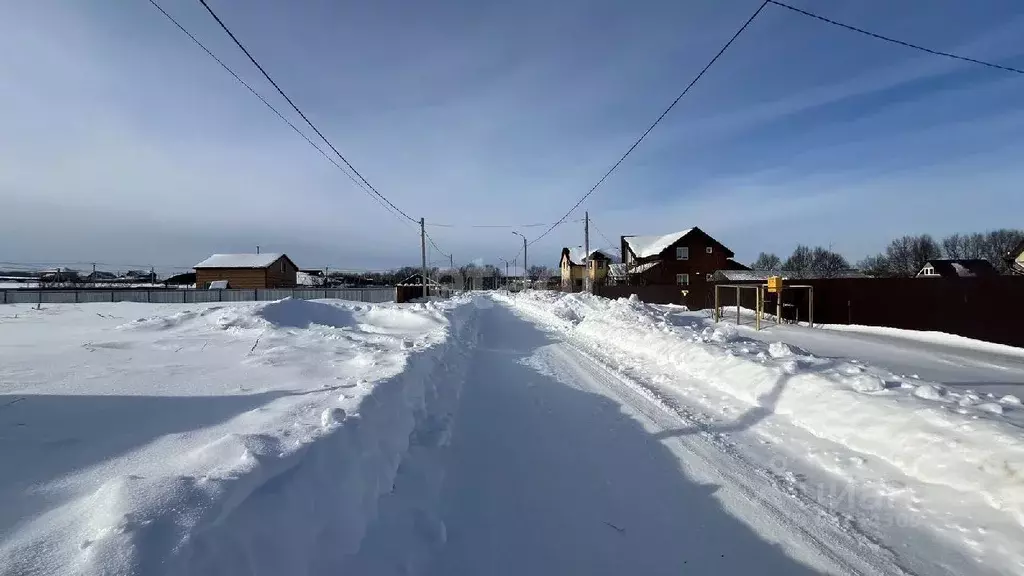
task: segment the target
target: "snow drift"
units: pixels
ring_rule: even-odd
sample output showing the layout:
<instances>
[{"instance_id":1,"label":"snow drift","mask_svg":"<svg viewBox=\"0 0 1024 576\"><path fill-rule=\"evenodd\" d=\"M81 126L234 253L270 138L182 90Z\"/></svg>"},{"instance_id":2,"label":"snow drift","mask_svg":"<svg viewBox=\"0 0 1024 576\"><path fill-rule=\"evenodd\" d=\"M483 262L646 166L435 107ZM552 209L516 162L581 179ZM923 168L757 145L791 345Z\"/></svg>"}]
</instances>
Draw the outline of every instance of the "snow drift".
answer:
<instances>
[{"instance_id":1,"label":"snow drift","mask_svg":"<svg viewBox=\"0 0 1024 576\"><path fill-rule=\"evenodd\" d=\"M408 306L296 301L224 306L118 304L6 309L0 336L1 427L17 421L19 433L0 435L0 447L8 460L0 477L0 574L295 574L341 572L377 513L378 500L391 490L400 467L414 465L407 456L444 447L459 395L467 351L475 340L476 307L468 297L452 301ZM69 453L53 444L53 436L81 451L71 463L58 460ZM38 345L13 348L14 341ZM95 414L81 407L97 406Z\"/></svg>"},{"instance_id":2,"label":"snow drift","mask_svg":"<svg viewBox=\"0 0 1024 576\"><path fill-rule=\"evenodd\" d=\"M990 505L1011 515L1019 523L1024 524L1024 440L1019 429L1002 413L1020 409L1013 397L994 402L947 389L940 385L905 379L858 362L816 357L780 342L768 344L740 337L734 325L713 323L699 314L669 316L663 310L632 299L609 300L582 294L529 292L510 299L516 307L568 334L596 354L608 357L624 353L667 370L676 370L756 407L770 400L770 408L812 434L886 461L921 481L982 495Z\"/></svg>"}]
</instances>

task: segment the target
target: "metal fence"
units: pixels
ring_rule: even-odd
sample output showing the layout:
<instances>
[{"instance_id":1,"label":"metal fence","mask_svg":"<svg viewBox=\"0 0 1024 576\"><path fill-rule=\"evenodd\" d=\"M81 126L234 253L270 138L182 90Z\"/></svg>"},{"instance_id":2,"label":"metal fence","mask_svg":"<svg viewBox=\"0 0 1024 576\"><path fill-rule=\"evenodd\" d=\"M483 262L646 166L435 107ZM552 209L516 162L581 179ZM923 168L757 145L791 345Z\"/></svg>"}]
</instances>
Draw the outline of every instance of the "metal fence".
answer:
<instances>
[{"instance_id":1,"label":"metal fence","mask_svg":"<svg viewBox=\"0 0 1024 576\"><path fill-rule=\"evenodd\" d=\"M122 289L114 290L92 289L70 290L20 289L0 290L0 304L53 304L115 302L169 303L195 303L261 301L273 301L290 297L297 299L337 299L373 303L391 302L395 300L395 289L391 287L370 287L366 288L339 288L317 289L307 288L285 289L233 289L211 290L183 289Z\"/></svg>"}]
</instances>

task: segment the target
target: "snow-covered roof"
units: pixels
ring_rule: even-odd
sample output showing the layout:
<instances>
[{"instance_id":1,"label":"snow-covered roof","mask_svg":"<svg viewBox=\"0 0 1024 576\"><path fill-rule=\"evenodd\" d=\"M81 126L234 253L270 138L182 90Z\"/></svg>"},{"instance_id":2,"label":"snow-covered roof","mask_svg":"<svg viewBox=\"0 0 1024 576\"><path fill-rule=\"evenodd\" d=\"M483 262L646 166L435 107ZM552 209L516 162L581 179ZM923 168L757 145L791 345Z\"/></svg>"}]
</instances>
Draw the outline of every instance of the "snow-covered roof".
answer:
<instances>
[{"instance_id":1,"label":"snow-covered roof","mask_svg":"<svg viewBox=\"0 0 1024 576\"><path fill-rule=\"evenodd\" d=\"M624 263L612 264L609 265L609 275L618 278L622 278L629 274L640 274L660 264L659 260L648 262L631 267Z\"/></svg>"},{"instance_id":2,"label":"snow-covered roof","mask_svg":"<svg viewBox=\"0 0 1024 576\"><path fill-rule=\"evenodd\" d=\"M719 270L714 273L716 279L736 282L749 281L767 281L768 277L777 275L781 276L785 279L803 279L807 280L825 278L821 274L810 271L805 272L795 271L735 270ZM864 278L869 277L861 271L852 269L834 272L829 278Z\"/></svg>"},{"instance_id":3,"label":"snow-covered roof","mask_svg":"<svg viewBox=\"0 0 1024 576\"><path fill-rule=\"evenodd\" d=\"M947 277L966 277L989 276L997 275L998 272L987 259L934 259L926 262L923 268L932 267L936 275Z\"/></svg>"},{"instance_id":4,"label":"snow-covered roof","mask_svg":"<svg viewBox=\"0 0 1024 576\"><path fill-rule=\"evenodd\" d=\"M626 243L637 258L645 258L658 255L670 246L685 236L694 229L691 228L677 232L663 235L649 236L632 236L624 238Z\"/></svg>"},{"instance_id":5,"label":"snow-covered roof","mask_svg":"<svg viewBox=\"0 0 1024 576\"><path fill-rule=\"evenodd\" d=\"M396 284L399 286L422 286L423 282L421 273L417 273ZM442 285L428 276L426 285L438 287Z\"/></svg>"},{"instance_id":6,"label":"snow-covered roof","mask_svg":"<svg viewBox=\"0 0 1024 576\"><path fill-rule=\"evenodd\" d=\"M587 258L596 253L601 253L613 260L617 260L621 259L620 250L615 248L593 248L589 253L585 253L581 248L569 248L569 254L570 260L575 264L580 264L587 260Z\"/></svg>"},{"instance_id":7,"label":"snow-covered roof","mask_svg":"<svg viewBox=\"0 0 1024 576\"><path fill-rule=\"evenodd\" d=\"M262 253L256 254L252 253L250 254L214 254L205 260L195 265L194 268L264 268L269 266L284 255L280 253Z\"/></svg>"}]
</instances>

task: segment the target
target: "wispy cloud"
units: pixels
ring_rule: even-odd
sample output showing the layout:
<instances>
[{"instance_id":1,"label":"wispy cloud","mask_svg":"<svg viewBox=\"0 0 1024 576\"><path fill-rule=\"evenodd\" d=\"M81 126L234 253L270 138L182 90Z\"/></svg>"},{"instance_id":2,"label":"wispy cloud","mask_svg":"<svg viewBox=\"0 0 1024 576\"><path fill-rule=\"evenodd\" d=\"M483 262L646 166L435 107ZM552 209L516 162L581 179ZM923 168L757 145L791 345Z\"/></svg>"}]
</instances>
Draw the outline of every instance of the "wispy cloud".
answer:
<instances>
[{"instance_id":1,"label":"wispy cloud","mask_svg":"<svg viewBox=\"0 0 1024 576\"><path fill-rule=\"evenodd\" d=\"M756 2L623 4L616 2L447 2L428 6L412 2L281 4L267 0L243 4L224 0L214 5L283 86L371 181L409 214L448 224L552 222L592 185L756 6ZM211 252L271 242L308 266L382 267L417 262L417 230L388 214L294 134L144 2L116 8L66 1L15 4L0 24L0 83L13 88L0 95L0 203L17 209L19 232L0 231L1 260L145 260L160 263L189 262ZM893 47L770 9L586 205L605 234L656 233L699 224L748 259L764 248L784 252L796 243L834 243L855 259L903 231L948 231L1009 225L1023 207L1019 189L1024 80ZM1020 63L1024 8L1013 2L966 6L955 0L862 3L846 0L816 7L840 18L935 47ZM519 242L505 229L437 228L430 233L458 261L491 261L516 254ZM261 90L272 91L196 6L165 1L166 7ZM565 225L531 248L531 261L553 264L562 245L579 245L581 226ZM30 247L17 239L28 230L45 229L58 212L77 222L74 231L50 228L45 240ZM110 241L129 229L146 234L147 242Z\"/></svg>"}]
</instances>

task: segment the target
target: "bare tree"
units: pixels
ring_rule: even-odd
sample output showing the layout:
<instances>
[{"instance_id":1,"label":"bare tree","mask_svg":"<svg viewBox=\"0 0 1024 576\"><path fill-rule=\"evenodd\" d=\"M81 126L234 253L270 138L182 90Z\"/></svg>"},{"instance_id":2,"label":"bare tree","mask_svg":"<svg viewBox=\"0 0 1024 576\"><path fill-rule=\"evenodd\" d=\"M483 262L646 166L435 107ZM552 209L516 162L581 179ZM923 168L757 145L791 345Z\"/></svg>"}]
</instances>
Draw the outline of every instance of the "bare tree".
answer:
<instances>
[{"instance_id":1,"label":"bare tree","mask_svg":"<svg viewBox=\"0 0 1024 576\"><path fill-rule=\"evenodd\" d=\"M761 252L755 262L751 266L752 270L767 271L771 271L773 272L781 270L782 261L776 254Z\"/></svg>"},{"instance_id":2,"label":"bare tree","mask_svg":"<svg viewBox=\"0 0 1024 576\"><path fill-rule=\"evenodd\" d=\"M955 234L948 236L942 240L943 253L945 258L956 259L971 259L986 258L986 238L984 234L978 233L972 234Z\"/></svg>"},{"instance_id":3,"label":"bare tree","mask_svg":"<svg viewBox=\"0 0 1024 576\"><path fill-rule=\"evenodd\" d=\"M804 245L798 245L790 256L782 265L782 269L791 272L806 273L812 271L813 259L813 251L808 247Z\"/></svg>"},{"instance_id":4,"label":"bare tree","mask_svg":"<svg viewBox=\"0 0 1024 576\"><path fill-rule=\"evenodd\" d=\"M856 267L867 275L877 277L887 277L893 275L891 269L888 259L884 254L878 254L874 256L869 256L858 262Z\"/></svg>"},{"instance_id":5,"label":"bare tree","mask_svg":"<svg viewBox=\"0 0 1024 576\"><path fill-rule=\"evenodd\" d=\"M1009 271L1010 265L1008 254L1020 244L1024 239L1024 231L1011 229L1000 229L988 232L985 236L985 244L984 257L1001 273L1005 273Z\"/></svg>"},{"instance_id":6,"label":"bare tree","mask_svg":"<svg viewBox=\"0 0 1024 576\"><path fill-rule=\"evenodd\" d=\"M890 275L902 277L912 277L922 268L927 261L941 257L942 252L937 242L928 234L917 236L909 235L893 240L886 249L886 258Z\"/></svg>"},{"instance_id":7,"label":"bare tree","mask_svg":"<svg viewBox=\"0 0 1024 576\"><path fill-rule=\"evenodd\" d=\"M551 274L550 270L545 266L533 265L528 268L527 273L528 277L532 280L537 280L550 278Z\"/></svg>"},{"instance_id":8,"label":"bare tree","mask_svg":"<svg viewBox=\"0 0 1024 576\"><path fill-rule=\"evenodd\" d=\"M840 273L851 268L848 262L842 255L822 247L817 247L812 251L810 269L816 276L823 278L831 278L839 276Z\"/></svg>"}]
</instances>

